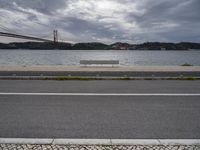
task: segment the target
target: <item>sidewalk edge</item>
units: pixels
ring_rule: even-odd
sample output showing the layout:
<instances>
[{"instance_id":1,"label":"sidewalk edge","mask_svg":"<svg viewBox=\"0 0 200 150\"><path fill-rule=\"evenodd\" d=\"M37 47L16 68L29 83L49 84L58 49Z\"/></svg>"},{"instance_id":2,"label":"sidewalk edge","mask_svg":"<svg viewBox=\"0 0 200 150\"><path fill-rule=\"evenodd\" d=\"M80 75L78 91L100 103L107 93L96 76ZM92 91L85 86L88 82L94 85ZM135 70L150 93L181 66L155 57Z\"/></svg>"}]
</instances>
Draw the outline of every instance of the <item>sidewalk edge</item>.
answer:
<instances>
[{"instance_id":1,"label":"sidewalk edge","mask_svg":"<svg viewBox=\"0 0 200 150\"><path fill-rule=\"evenodd\" d=\"M27 144L46 145L88 145L200 145L200 139L54 139L48 138L50 139L32 138L0 138L0 144Z\"/></svg>"}]
</instances>

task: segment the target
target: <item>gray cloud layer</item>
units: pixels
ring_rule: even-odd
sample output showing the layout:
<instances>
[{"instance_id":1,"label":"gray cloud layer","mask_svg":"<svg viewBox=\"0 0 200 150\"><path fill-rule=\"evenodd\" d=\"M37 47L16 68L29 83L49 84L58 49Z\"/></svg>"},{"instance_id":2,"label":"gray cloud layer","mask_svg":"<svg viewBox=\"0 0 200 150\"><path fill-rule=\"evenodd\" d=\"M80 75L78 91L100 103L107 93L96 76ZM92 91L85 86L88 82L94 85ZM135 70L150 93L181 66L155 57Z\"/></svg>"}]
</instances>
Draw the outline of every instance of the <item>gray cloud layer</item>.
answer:
<instances>
[{"instance_id":1,"label":"gray cloud layer","mask_svg":"<svg viewBox=\"0 0 200 150\"><path fill-rule=\"evenodd\" d=\"M60 34L60 39L71 41L79 42L96 41L109 43L117 41L136 43L148 41L153 41L176 42L183 41L200 42L200 0L0 0L0 25L14 32L39 36L44 37L49 34L50 35L53 29L58 29Z\"/></svg>"}]
</instances>

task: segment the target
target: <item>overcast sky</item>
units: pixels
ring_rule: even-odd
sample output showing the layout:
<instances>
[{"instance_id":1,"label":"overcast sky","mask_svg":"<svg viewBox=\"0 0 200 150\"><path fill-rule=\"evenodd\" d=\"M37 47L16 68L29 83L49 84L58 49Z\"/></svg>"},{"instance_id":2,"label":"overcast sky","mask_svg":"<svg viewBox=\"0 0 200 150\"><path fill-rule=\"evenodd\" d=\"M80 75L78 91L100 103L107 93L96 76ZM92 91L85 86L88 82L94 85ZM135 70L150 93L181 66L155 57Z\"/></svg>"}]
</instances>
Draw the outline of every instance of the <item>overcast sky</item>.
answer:
<instances>
[{"instance_id":1,"label":"overcast sky","mask_svg":"<svg viewBox=\"0 0 200 150\"><path fill-rule=\"evenodd\" d=\"M58 29L59 33L59 37L61 40L78 42L94 42L92 41L110 43L118 41L122 42L137 43L149 41L172 42L190 41L191 42L200 42L200 0L0 0L0 31L16 32L17 33L42 37L48 37L52 36L53 29ZM5 41L9 41L10 39L0 37L0 42Z\"/></svg>"}]
</instances>

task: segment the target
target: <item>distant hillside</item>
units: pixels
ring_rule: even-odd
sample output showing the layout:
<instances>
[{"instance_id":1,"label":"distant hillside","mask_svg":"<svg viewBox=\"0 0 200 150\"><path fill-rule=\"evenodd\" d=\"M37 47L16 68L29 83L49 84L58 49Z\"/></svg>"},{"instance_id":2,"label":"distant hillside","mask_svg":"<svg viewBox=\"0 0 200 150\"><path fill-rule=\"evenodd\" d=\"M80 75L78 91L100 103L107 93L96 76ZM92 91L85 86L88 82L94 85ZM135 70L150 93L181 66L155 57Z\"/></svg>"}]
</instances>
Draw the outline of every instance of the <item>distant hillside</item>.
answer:
<instances>
[{"instance_id":1,"label":"distant hillside","mask_svg":"<svg viewBox=\"0 0 200 150\"><path fill-rule=\"evenodd\" d=\"M101 43L76 43L78 44L74 44L71 49L76 50L104 50L108 48L108 45Z\"/></svg>"},{"instance_id":2,"label":"distant hillside","mask_svg":"<svg viewBox=\"0 0 200 150\"><path fill-rule=\"evenodd\" d=\"M142 50L185 50L196 49L200 49L200 43L191 43L187 42L189 43L184 42L180 43L166 43L152 42L148 42L146 43L135 45L135 49Z\"/></svg>"},{"instance_id":3,"label":"distant hillside","mask_svg":"<svg viewBox=\"0 0 200 150\"><path fill-rule=\"evenodd\" d=\"M8 44L0 43L0 49L25 49L42 50L56 49L65 50L185 50L196 49L200 50L200 43L192 43L188 42L176 43L167 43L153 42L149 42L141 44L136 44L122 43L118 42L110 45L108 45L101 43L94 42L92 43L78 43L74 44L68 43L57 43L55 44L51 42L26 42L22 43L10 43Z\"/></svg>"}]
</instances>

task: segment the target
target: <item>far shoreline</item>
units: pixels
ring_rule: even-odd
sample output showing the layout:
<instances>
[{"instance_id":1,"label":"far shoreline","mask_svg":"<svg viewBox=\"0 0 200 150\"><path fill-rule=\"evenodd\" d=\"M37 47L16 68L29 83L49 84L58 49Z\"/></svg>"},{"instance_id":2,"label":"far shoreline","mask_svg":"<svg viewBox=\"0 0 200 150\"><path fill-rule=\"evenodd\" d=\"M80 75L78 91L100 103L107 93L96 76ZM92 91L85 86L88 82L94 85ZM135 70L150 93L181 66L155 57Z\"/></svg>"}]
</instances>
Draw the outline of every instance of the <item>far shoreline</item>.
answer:
<instances>
[{"instance_id":1,"label":"far shoreline","mask_svg":"<svg viewBox=\"0 0 200 150\"><path fill-rule=\"evenodd\" d=\"M11 51L13 50L13 51L17 50L21 51L19 50L30 51L57 51L55 50L60 51L164 51L162 52L169 51L200 51L200 49L192 49L184 50L186 49L182 50L174 50L176 49L168 50L163 50L155 49L151 50L145 49L139 50L141 49L132 50L128 50L112 49L30 49L26 48L22 49L18 48L18 49L1 49L0 47L0 51L3 50L7 50Z\"/></svg>"},{"instance_id":2,"label":"far shoreline","mask_svg":"<svg viewBox=\"0 0 200 150\"><path fill-rule=\"evenodd\" d=\"M169 43L153 42L149 42L140 44L136 44L122 43L118 42L110 45L102 43L95 42L87 43L78 43L74 44L70 43L65 43L57 42L59 43L49 42L23 42L19 43L15 42L13 43L0 43L0 50L84 50L130 50L153 51L173 51L171 50L183 51L200 50L200 43L183 42L179 43Z\"/></svg>"}]
</instances>

